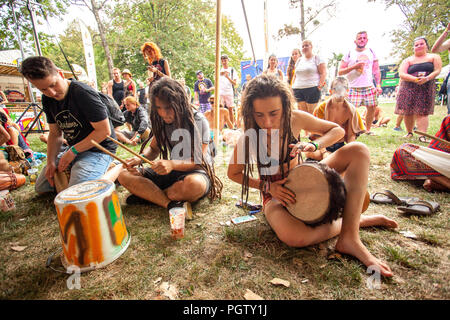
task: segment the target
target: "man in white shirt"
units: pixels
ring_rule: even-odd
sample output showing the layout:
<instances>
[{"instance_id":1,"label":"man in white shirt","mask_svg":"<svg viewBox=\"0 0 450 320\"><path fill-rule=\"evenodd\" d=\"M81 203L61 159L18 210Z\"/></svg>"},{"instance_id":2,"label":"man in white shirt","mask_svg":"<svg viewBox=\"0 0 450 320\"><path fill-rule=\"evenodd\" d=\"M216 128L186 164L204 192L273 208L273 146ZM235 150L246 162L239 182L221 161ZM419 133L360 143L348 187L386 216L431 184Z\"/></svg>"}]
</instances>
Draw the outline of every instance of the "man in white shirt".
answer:
<instances>
[{"instance_id":1,"label":"man in white shirt","mask_svg":"<svg viewBox=\"0 0 450 320\"><path fill-rule=\"evenodd\" d=\"M362 105L366 106L367 110L366 121L367 134L374 135L374 133L370 131L374 117L375 110L377 106L377 95L382 93L381 84L381 76L378 59L372 49L366 47L368 40L367 31L362 31L357 34L355 42L356 48L345 55L340 64L338 75L346 75L350 85L349 100L356 108ZM373 78L375 78L376 84L376 88L374 87Z\"/></svg>"},{"instance_id":2,"label":"man in white shirt","mask_svg":"<svg viewBox=\"0 0 450 320\"><path fill-rule=\"evenodd\" d=\"M229 64L229 57L224 53L221 57L222 68L220 71L219 84L220 88L219 97L220 98L219 102L226 108L227 108L230 114L230 118L233 124L235 123L234 110L234 88L237 83L237 77L236 72Z\"/></svg>"}]
</instances>

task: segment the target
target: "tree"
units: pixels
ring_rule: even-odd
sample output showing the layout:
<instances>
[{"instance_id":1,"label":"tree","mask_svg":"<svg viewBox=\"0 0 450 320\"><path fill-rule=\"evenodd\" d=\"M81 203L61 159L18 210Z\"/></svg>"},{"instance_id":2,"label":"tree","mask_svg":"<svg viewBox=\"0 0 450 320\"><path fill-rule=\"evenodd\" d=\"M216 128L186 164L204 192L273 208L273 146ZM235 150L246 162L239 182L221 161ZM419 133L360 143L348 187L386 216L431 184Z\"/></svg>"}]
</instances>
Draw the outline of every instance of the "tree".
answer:
<instances>
[{"instance_id":1,"label":"tree","mask_svg":"<svg viewBox=\"0 0 450 320\"><path fill-rule=\"evenodd\" d=\"M14 21L12 6L13 5L20 31L22 41L24 46L30 47L34 41L33 36L32 25L29 12L26 6L26 1L0 0L0 18L1 22L0 35L0 50L13 49L19 49L19 44L16 33L16 25ZM36 16L43 18L41 8L47 17L60 17L66 13L67 0L44 0L38 1L41 6L34 5Z\"/></svg>"},{"instance_id":2,"label":"tree","mask_svg":"<svg viewBox=\"0 0 450 320\"><path fill-rule=\"evenodd\" d=\"M394 6L398 7L405 17L401 27L391 32L391 40L395 45L393 53L400 57L400 61L413 54L413 43L415 38L419 36L426 36L430 49L433 44L446 27L450 17L449 13L448 0L367 0L370 2L380 1L384 2L387 8ZM446 53L441 55L444 65L448 63L448 56Z\"/></svg>"},{"instance_id":3,"label":"tree","mask_svg":"<svg viewBox=\"0 0 450 320\"><path fill-rule=\"evenodd\" d=\"M201 68L206 76L213 79L213 75L215 59L215 3L210 0L186 0L182 1L176 0L130 0L118 4L108 12L109 16L113 17L108 35L108 41L111 47L114 64L120 68L129 68L137 78L146 79L146 62L143 57L140 49L144 42L152 41L160 47L163 55L170 63L173 78L185 77L187 84L192 86L196 79L195 72ZM243 55L242 51L243 43L232 23L227 17L223 17L222 28L222 51L229 55L231 64L236 70L240 70L240 61Z\"/></svg>"},{"instance_id":4,"label":"tree","mask_svg":"<svg viewBox=\"0 0 450 320\"><path fill-rule=\"evenodd\" d=\"M308 38L316 29L320 27L321 23L319 20L319 16L326 12L329 18L334 16L334 11L336 8L336 0L318 1L315 2L315 7L306 7L305 11L305 0L289 0L289 4L291 8L300 8L300 22L299 27L288 24L290 25L285 24L283 28L278 31L278 35L276 38L280 39L287 36L296 35L300 34L302 41Z\"/></svg>"},{"instance_id":5,"label":"tree","mask_svg":"<svg viewBox=\"0 0 450 320\"><path fill-rule=\"evenodd\" d=\"M343 54L341 53L337 53L333 52L333 56L332 58L328 60L328 65L327 63L328 68L334 67L335 68L335 72L334 77L337 77L338 73L339 64L343 57Z\"/></svg>"},{"instance_id":6,"label":"tree","mask_svg":"<svg viewBox=\"0 0 450 320\"><path fill-rule=\"evenodd\" d=\"M107 39L107 32L103 22L100 16L102 9L104 9L106 4L108 0L97 1L93 0L72 0L72 3L79 5L81 4L88 8L93 14L95 18L99 32L99 34L104 51L108 68L109 77L111 78L113 77L112 72L113 65L113 61Z\"/></svg>"}]
</instances>

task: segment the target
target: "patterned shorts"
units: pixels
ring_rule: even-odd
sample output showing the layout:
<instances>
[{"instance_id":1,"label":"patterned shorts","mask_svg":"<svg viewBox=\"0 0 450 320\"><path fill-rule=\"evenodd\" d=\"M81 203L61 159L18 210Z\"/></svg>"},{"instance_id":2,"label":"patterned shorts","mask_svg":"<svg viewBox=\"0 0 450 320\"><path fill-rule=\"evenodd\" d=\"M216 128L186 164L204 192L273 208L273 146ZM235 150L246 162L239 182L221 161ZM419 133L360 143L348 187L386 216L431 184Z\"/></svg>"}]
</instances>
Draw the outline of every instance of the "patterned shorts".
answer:
<instances>
[{"instance_id":1,"label":"patterned shorts","mask_svg":"<svg viewBox=\"0 0 450 320\"><path fill-rule=\"evenodd\" d=\"M362 105L370 107L374 107L377 106L377 92L375 87L364 87L362 88L350 88L349 95L349 99L352 104L356 107L362 106Z\"/></svg>"},{"instance_id":2,"label":"patterned shorts","mask_svg":"<svg viewBox=\"0 0 450 320\"><path fill-rule=\"evenodd\" d=\"M203 113L204 113L209 110L211 110L211 105L209 102L205 104L200 103L199 108L200 108L200 112Z\"/></svg>"}]
</instances>

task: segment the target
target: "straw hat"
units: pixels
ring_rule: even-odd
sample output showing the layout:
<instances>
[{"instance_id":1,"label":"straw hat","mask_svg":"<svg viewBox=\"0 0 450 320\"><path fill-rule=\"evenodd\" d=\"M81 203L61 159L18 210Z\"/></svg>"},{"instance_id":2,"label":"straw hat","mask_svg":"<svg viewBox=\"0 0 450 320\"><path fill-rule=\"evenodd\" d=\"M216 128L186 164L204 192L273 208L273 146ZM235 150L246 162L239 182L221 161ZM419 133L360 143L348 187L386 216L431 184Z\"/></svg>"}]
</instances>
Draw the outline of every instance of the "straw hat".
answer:
<instances>
[{"instance_id":1,"label":"straw hat","mask_svg":"<svg viewBox=\"0 0 450 320\"><path fill-rule=\"evenodd\" d=\"M122 71L122 75L125 74L129 74L131 78L132 76L132 74L129 69L125 69Z\"/></svg>"}]
</instances>

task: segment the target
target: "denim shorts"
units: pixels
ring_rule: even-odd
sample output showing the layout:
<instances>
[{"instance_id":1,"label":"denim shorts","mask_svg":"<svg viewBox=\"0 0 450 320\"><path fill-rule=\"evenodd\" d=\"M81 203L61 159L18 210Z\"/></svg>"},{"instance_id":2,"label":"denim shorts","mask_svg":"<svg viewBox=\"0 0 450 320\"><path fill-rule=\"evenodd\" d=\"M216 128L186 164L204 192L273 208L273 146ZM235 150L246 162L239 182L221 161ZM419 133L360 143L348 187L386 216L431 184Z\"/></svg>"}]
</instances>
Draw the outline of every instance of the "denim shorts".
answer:
<instances>
[{"instance_id":1,"label":"denim shorts","mask_svg":"<svg viewBox=\"0 0 450 320\"><path fill-rule=\"evenodd\" d=\"M79 153L71 163L70 172L69 187L86 181L100 179L107 170L112 159L109 155L99 152L85 151L80 153ZM35 184L35 192L40 193L52 192L56 189L51 186L45 176L46 165L42 170ZM64 152L62 152L57 155L56 166L57 166Z\"/></svg>"}]
</instances>

